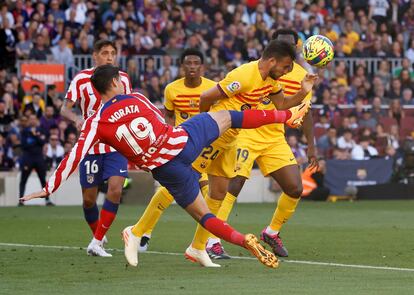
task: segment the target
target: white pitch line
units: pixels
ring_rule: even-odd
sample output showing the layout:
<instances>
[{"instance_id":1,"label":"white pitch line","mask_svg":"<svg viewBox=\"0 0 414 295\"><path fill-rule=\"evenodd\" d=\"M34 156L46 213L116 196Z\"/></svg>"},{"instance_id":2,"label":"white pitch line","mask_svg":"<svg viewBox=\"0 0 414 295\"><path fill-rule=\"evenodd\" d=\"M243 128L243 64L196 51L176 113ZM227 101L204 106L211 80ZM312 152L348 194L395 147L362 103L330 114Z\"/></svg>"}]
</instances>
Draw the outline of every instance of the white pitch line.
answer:
<instances>
[{"instance_id":1,"label":"white pitch line","mask_svg":"<svg viewBox=\"0 0 414 295\"><path fill-rule=\"evenodd\" d=\"M326 262L308 261L295 260L291 260L279 259L284 263L304 264L309 265L329 266L333 267L356 268L363 269L386 270L408 272L414 272L414 269L410 268L388 267L378 266L362 265L346 264ZM84 250L87 249L83 247L69 246L43 245L22 244L14 243L0 243L0 247L13 247L36 248L57 249L80 250ZM183 256L183 253L166 252L154 251L147 251L140 254L155 254L160 255L179 256ZM256 258L250 257L231 256L232 259L247 260L256 260ZM110 251L123 252L123 249L105 249Z\"/></svg>"}]
</instances>

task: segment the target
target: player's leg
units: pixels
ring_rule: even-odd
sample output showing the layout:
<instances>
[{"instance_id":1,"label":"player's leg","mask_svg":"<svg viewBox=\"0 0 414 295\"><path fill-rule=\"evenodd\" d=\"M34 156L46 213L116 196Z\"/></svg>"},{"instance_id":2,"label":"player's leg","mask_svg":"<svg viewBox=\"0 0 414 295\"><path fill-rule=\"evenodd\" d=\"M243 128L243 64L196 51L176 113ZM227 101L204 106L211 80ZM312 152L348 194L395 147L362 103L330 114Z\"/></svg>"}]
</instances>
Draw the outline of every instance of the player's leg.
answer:
<instances>
[{"instance_id":1,"label":"player's leg","mask_svg":"<svg viewBox=\"0 0 414 295\"><path fill-rule=\"evenodd\" d=\"M99 211L98 207L96 203L98 194L98 186L102 173L100 168L101 156L99 155L87 155L81 162L79 166L79 174L80 182L82 189L83 207L84 217L92 232L92 235L94 235L98 224L99 216Z\"/></svg>"},{"instance_id":2,"label":"player's leg","mask_svg":"<svg viewBox=\"0 0 414 295\"><path fill-rule=\"evenodd\" d=\"M274 252L279 256L284 257L288 257L288 252L286 248L283 244L279 233L284 223L288 221L294 213L299 202L303 190L300 172L298 165L289 165L271 173L272 178L277 181L283 191L279 198L276 209L269 225L262 231L262 239L271 246Z\"/></svg>"},{"instance_id":3,"label":"player's leg","mask_svg":"<svg viewBox=\"0 0 414 295\"><path fill-rule=\"evenodd\" d=\"M19 185L19 199L23 197L25 193L25 189L27 181L31 173L32 169L32 165L31 160L23 156L21 160L20 167L21 173ZM19 206L23 206L25 204L24 203L19 201Z\"/></svg>"}]
</instances>

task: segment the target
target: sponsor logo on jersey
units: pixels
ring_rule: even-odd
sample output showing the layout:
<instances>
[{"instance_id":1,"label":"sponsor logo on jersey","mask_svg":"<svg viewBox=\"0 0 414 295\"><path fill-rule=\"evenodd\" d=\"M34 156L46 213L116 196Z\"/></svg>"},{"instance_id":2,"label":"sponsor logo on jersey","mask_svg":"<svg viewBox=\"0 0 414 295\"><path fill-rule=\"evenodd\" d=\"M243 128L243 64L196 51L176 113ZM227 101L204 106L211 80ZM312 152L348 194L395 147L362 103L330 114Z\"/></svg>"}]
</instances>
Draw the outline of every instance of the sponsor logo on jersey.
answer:
<instances>
[{"instance_id":1,"label":"sponsor logo on jersey","mask_svg":"<svg viewBox=\"0 0 414 295\"><path fill-rule=\"evenodd\" d=\"M189 117L188 113L182 112L181 111L180 115L182 119L187 119Z\"/></svg>"},{"instance_id":2,"label":"sponsor logo on jersey","mask_svg":"<svg viewBox=\"0 0 414 295\"><path fill-rule=\"evenodd\" d=\"M234 81L231 83L226 87L228 91L232 92L233 93L241 89L241 86L240 82L236 81Z\"/></svg>"},{"instance_id":3,"label":"sponsor logo on jersey","mask_svg":"<svg viewBox=\"0 0 414 295\"><path fill-rule=\"evenodd\" d=\"M252 108L250 104L243 104L240 109L242 110L240 111L249 110Z\"/></svg>"}]
</instances>

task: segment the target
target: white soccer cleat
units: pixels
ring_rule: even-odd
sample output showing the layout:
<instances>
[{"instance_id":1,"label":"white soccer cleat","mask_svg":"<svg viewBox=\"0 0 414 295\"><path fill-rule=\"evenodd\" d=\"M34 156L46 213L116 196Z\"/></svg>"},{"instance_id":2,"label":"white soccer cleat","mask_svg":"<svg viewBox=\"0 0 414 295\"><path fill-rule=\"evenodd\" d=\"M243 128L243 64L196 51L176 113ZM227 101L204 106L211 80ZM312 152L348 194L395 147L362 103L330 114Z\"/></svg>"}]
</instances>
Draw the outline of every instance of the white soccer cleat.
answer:
<instances>
[{"instance_id":1,"label":"white soccer cleat","mask_svg":"<svg viewBox=\"0 0 414 295\"><path fill-rule=\"evenodd\" d=\"M108 243L109 242L106 236L107 235L105 235L102 240L102 245L105 247Z\"/></svg>"},{"instance_id":2,"label":"white soccer cleat","mask_svg":"<svg viewBox=\"0 0 414 295\"><path fill-rule=\"evenodd\" d=\"M96 240L94 237L87 248L87 254L90 256L108 257L112 257L112 254L106 252L104 248L103 249L103 245L102 241Z\"/></svg>"},{"instance_id":3,"label":"white soccer cleat","mask_svg":"<svg viewBox=\"0 0 414 295\"><path fill-rule=\"evenodd\" d=\"M185 256L188 260L199 263L201 266L206 267L221 267L221 265L213 263L209 256L205 250L199 250L194 248L190 245L186 250L185 252Z\"/></svg>"},{"instance_id":4,"label":"white soccer cleat","mask_svg":"<svg viewBox=\"0 0 414 295\"><path fill-rule=\"evenodd\" d=\"M127 261L129 265L136 267L138 264L138 250L140 243L141 239L133 234L131 230L133 226L129 226L124 229L122 233L122 237L124 242L124 254Z\"/></svg>"}]
</instances>

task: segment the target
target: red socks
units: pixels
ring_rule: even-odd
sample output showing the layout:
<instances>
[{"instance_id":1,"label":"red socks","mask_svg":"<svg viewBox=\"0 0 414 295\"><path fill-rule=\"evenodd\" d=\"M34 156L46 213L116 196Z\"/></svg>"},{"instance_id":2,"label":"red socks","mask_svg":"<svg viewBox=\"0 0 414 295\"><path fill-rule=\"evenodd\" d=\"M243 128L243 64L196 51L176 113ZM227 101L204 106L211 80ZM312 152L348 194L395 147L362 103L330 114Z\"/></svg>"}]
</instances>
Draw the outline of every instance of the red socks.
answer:
<instances>
[{"instance_id":1,"label":"red socks","mask_svg":"<svg viewBox=\"0 0 414 295\"><path fill-rule=\"evenodd\" d=\"M235 111L229 111L231 116L232 122L231 128L238 128L251 129L274 123L285 123L292 115L290 110L284 110L280 111L274 110L246 110L241 112Z\"/></svg>"},{"instance_id":2,"label":"red socks","mask_svg":"<svg viewBox=\"0 0 414 295\"><path fill-rule=\"evenodd\" d=\"M107 199L105 199L103 206L100 213L100 218L94 235L95 239L99 240L101 241L106 233L109 229L116 216L119 204L113 203Z\"/></svg>"},{"instance_id":3,"label":"red socks","mask_svg":"<svg viewBox=\"0 0 414 295\"><path fill-rule=\"evenodd\" d=\"M214 216L213 214L209 213L204 216L200 221L201 225L210 232L219 238L223 239L228 242L244 247L244 242L245 236L231 227L231 226Z\"/></svg>"}]
</instances>

